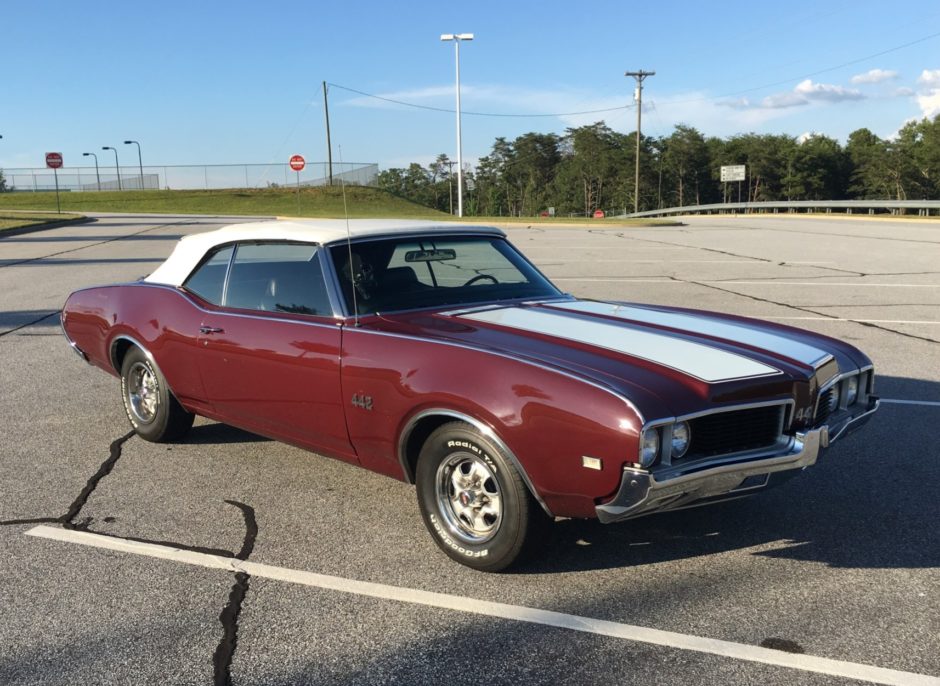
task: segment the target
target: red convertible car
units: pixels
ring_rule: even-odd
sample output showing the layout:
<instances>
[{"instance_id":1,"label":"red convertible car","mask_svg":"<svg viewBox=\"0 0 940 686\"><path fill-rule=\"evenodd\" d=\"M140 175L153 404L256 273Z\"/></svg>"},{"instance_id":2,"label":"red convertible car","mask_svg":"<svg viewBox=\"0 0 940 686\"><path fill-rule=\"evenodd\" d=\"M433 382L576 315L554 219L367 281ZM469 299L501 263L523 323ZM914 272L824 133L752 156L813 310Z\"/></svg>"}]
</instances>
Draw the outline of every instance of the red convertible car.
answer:
<instances>
[{"instance_id":1,"label":"red convertible car","mask_svg":"<svg viewBox=\"0 0 940 686\"><path fill-rule=\"evenodd\" d=\"M198 414L415 484L421 514L435 542L453 559L480 570L504 569L538 538L537 529L556 516L614 521L754 494L810 466L832 442L861 425L877 408L871 360L846 342L776 324L704 311L577 299L558 290L494 228L421 222L325 220L242 224L183 238L167 261L140 282L84 289L71 294L61 315L65 334L82 359L120 378L126 414L139 436L152 442L181 439Z\"/></svg>"}]
</instances>

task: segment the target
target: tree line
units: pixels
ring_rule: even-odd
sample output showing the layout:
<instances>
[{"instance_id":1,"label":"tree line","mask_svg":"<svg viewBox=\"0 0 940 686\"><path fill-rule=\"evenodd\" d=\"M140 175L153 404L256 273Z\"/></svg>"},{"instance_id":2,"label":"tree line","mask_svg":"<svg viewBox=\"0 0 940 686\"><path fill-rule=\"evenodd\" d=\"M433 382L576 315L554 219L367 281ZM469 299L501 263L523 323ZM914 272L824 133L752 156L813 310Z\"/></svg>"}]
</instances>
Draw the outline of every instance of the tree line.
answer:
<instances>
[{"instance_id":1,"label":"tree line","mask_svg":"<svg viewBox=\"0 0 940 686\"><path fill-rule=\"evenodd\" d=\"M743 201L867 199L940 199L940 115L905 124L894 138L882 139L865 127L852 132L845 145L826 135L797 136L748 133L725 138L707 137L693 127L679 124L668 137L640 136L640 210L713 203ZM465 171L465 214L472 216L534 216L553 207L558 215L590 215L597 209L617 213L632 209L634 202L635 133L618 133L601 121L590 125L567 129L563 135L530 132L511 140L497 137L489 154L481 158L476 167ZM426 167L414 162L406 168L385 169L378 174L378 185L393 194L448 213L455 205L456 177L451 160L444 153ZM721 165L746 165L746 180L725 184L720 181Z\"/></svg>"}]
</instances>

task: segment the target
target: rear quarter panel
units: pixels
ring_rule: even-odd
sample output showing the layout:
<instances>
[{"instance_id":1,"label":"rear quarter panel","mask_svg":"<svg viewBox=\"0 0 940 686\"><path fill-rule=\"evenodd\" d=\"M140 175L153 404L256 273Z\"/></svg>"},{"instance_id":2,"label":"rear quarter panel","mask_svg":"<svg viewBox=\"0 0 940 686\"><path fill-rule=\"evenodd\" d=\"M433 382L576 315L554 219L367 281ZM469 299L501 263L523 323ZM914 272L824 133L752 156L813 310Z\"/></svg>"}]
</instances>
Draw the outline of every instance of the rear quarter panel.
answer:
<instances>
[{"instance_id":1,"label":"rear quarter panel","mask_svg":"<svg viewBox=\"0 0 940 686\"><path fill-rule=\"evenodd\" d=\"M204 396L200 375L192 352L202 315L185 294L175 288L135 283L85 289L72 293L63 309L65 330L70 339L89 356L89 362L115 375L120 374L112 360L112 351L116 341L122 337L128 337L138 342L152 354L177 398L190 409L198 409Z\"/></svg>"}]
</instances>

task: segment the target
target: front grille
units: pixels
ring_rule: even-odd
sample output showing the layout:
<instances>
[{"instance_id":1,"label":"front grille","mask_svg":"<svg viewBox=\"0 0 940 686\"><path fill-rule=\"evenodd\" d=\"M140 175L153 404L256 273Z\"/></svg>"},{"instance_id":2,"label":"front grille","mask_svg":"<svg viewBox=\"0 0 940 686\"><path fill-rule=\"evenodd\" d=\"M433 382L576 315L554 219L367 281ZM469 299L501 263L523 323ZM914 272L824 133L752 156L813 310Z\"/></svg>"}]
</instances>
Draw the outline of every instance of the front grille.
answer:
<instances>
[{"instance_id":1,"label":"front grille","mask_svg":"<svg viewBox=\"0 0 940 686\"><path fill-rule=\"evenodd\" d=\"M814 425L818 425L825 422L831 414L833 409L833 403L836 387L834 384L820 395L814 420Z\"/></svg>"},{"instance_id":2,"label":"front grille","mask_svg":"<svg viewBox=\"0 0 940 686\"><path fill-rule=\"evenodd\" d=\"M733 453L770 447L777 442L781 434L783 422L784 404L763 407L717 413L693 419L689 422L691 430L691 443L687 456L697 458Z\"/></svg>"}]
</instances>

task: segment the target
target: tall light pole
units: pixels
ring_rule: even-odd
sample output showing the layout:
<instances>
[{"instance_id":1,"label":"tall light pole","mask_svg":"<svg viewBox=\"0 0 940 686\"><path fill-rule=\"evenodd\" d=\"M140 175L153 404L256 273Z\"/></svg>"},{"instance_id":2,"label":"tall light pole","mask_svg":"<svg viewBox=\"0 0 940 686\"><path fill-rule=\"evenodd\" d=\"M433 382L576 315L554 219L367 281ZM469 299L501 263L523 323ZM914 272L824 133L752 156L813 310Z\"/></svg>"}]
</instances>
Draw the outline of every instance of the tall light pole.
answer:
<instances>
[{"instance_id":1,"label":"tall light pole","mask_svg":"<svg viewBox=\"0 0 940 686\"><path fill-rule=\"evenodd\" d=\"M460 75L459 47L461 41L471 41L475 36L471 33L463 33L461 34L441 34L441 41L453 41L455 45L456 71L456 117L458 184L458 206L457 217L463 217L463 178L462 155L461 118Z\"/></svg>"},{"instance_id":2,"label":"tall light pole","mask_svg":"<svg viewBox=\"0 0 940 686\"><path fill-rule=\"evenodd\" d=\"M111 150L114 152L116 167L119 191L123 190L121 180L119 163L118 158L118 154L116 148L109 146L103 146L101 150Z\"/></svg>"},{"instance_id":3,"label":"tall light pole","mask_svg":"<svg viewBox=\"0 0 940 686\"><path fill-rule=\"evenodd\" d=\"M140 174L140 190L144 190L144 177L142 167L142 162L141 151L139 142L130 140L125 140L123 144L135 144L138 149L139 168Z\"/></svg>"},{"instance_id":4,"label":"tall light pole","mask_svg":"<svg viewBox=\"0 0 940 686\"><path fill-rule=\"evenodd\" d=\"M655 75L655 71L646 71L640 70L625 72L625 76L631 76L635 78L637 85L635 92L635 97L637 104L636 156L635 165L635 194L634 213L639 213L639 193L640 147L641 125L642 97L643 83L644 79L649 76Z\"/></svg>"},{"instance_id":5,"label":"tall light pole","mask_svg":"<svg viewBox=\"0 0 940 686\"><path fill-rule=\"evenodd\" d=\"M90 156L94 157L95 163L96 175L97 185L97 189L100 193L101 189L100 178L98 162L97 156L95 153L85 152L84 151L83 156Z\"/></svg>"}]
</instances>

